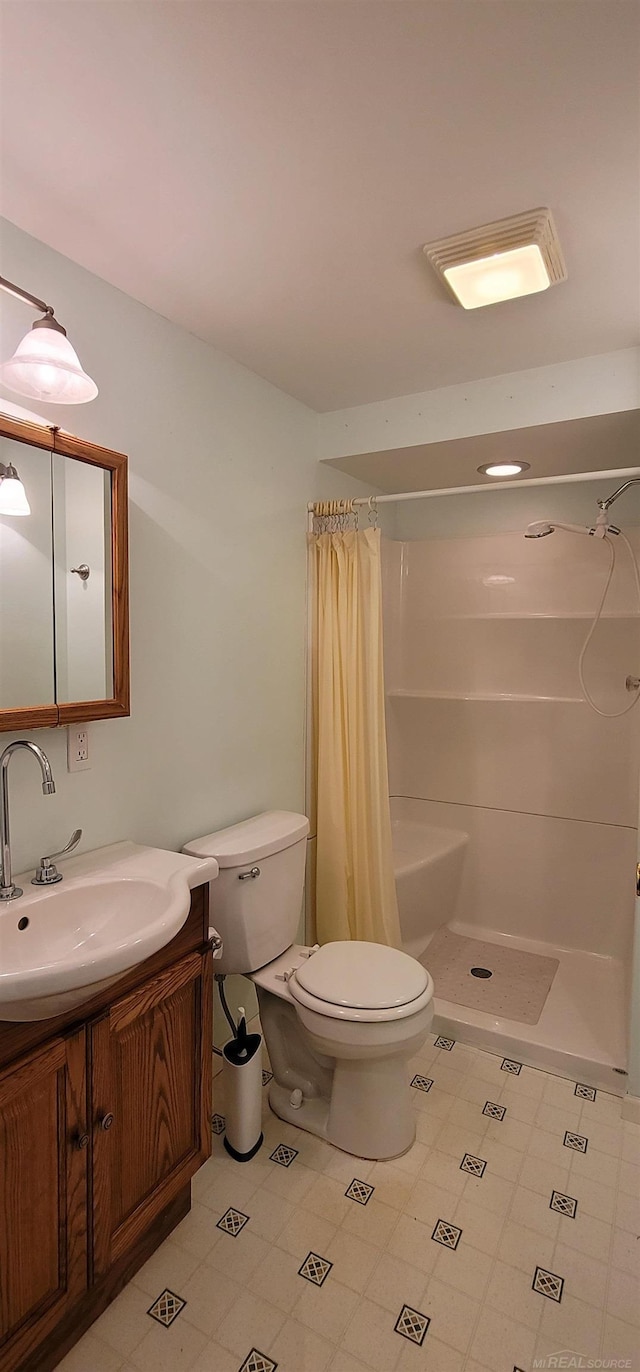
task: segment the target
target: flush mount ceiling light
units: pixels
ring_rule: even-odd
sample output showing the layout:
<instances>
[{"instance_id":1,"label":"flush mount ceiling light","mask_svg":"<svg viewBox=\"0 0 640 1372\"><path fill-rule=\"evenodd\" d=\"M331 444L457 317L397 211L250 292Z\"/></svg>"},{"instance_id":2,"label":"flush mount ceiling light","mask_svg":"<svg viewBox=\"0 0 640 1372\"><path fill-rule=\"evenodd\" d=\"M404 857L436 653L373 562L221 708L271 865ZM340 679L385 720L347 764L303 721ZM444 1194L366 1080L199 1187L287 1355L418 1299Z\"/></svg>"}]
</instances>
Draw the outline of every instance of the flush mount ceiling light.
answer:
<instances>
[{"instance_id":1,"label":"flush mount ceiling light","mask_svg":"<svg viewBox=\"0 0 640 1372\"><path fill-rule=\"evenodd\" d=\"M11 390L19 394L51 403L78 404L93 400L98 394L98 386L83 370L77 355L66 337L66 331L54 317L53 307L0 276L0 287L43 313L44 317L34 322L31 329L19 343L13 356L0 366L0 380Z\"/></svg>"},{"instance_id":2,"label":"flush mount ceiling light","mask_svg":"<svg viewBox=\"0 0 640 1372\"><path fill-rule=\"evenodd\" d=\"M423 250L434 269L458 302L466 309L473 309L544 290L567 279L566 267L550 210L543 207L426 244Z\"/></svg>"},{"instance_id":3,"label":"flush mount ceiling light","mask_svg":"<svg viewBox=\"0 0 640 1372\"><path fill-rule=\"evenodd\" d=\"M0 463L0 515L19 516L28 516L31 512L24 487L13 464L7 465Z\"/></svg>"},{"instance_id":4,"label":"flush mount ceiling light","mask_svg":"<svg viewBox=\"0 0 640 1372\"><path fill-rule=\"evenodd\" d=\"M484 475L496 478L506 478L518 475L530 468L530 464L525 462L513 462L493 463L483 464L477 468L478 473Z\"/></svg>"}]
</instances>

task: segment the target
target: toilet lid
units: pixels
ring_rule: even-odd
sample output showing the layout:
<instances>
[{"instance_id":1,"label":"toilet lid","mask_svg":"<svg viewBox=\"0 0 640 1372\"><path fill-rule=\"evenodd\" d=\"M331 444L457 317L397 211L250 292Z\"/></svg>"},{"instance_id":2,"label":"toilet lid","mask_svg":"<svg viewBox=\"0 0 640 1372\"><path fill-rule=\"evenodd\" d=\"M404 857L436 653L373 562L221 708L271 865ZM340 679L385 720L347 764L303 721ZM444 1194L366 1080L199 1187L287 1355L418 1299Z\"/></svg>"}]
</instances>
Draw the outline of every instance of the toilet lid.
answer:
<instances>
[{"instance_id":1,"label":"toilet lid","mask_svg":"<svg viewBox=\"0 0 640 1372\"><path fill-rule=\"evenodd\" d=\"M414 1002L425 990L429 981L428 973L415 959L400 951L380 944L358 941L340 941L326 944L299 966L294 973L295 980L307 992L319 1000L348 1008L375 1010L392 1009Z\"/></svg>"}]
</instances>

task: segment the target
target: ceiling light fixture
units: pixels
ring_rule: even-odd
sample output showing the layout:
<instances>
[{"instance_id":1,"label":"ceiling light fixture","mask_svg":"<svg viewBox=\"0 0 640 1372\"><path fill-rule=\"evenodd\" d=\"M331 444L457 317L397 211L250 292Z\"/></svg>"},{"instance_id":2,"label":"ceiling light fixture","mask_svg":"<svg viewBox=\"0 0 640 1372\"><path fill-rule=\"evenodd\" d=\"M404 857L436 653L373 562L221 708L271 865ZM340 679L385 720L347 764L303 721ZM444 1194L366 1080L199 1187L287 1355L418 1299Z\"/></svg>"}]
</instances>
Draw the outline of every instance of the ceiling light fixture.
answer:
<instances>
[{"instance_id":1,"label":"ceiling light fixture","mask_svg":"<svg viewBox=\"0 0 640 1372\"><path fill-rule=\"evenodd\" d=\"M427 243L422 250L457 302L467 309L473 309L544 290L567 279L567 271L551 212L548 208L542 207L525 213L496 221L462 233Z\"/></svg>"},{"instance_id":2,"label":"ceiling light fixture","mask_svg":"<svg viewBox=\"0 0 640 1372\"><path fill-rule=\"evenodd\" d=\"M55 318L53 307L0 276L0 287L16 298L25 301L45 316L33 323L31 329L19 343L13 356L0 366L0 380L11 390L19 394L50 403L77 404L89 402L98 395L98 386L83 370L77 355L66 337L66 331Z\"/></svg>"},{"instance_id":3,"label":"ceiling light fixture","mask_svg":"<svg viewBox=\"0 0 640 1372\"><path fill-rule=\"evenodd\" d=\"M7 465L0 463L0 515L19 516L28 516L31 512L25 490L17 471L11 463Z\"/></svg>"},{"instance_id":4,"label":"ceiling light fixture","mask_svg":"<svg viewBox=\"0 0 640 1372\"><path fill-rule=\"evenodd\" d=\"M530 464L525 462L515 461L514 462L494 463L483 464L477 468L479 474L497 478L506 478L518 475L525 471L530 469Z\"/></svg>"}]
</instances>

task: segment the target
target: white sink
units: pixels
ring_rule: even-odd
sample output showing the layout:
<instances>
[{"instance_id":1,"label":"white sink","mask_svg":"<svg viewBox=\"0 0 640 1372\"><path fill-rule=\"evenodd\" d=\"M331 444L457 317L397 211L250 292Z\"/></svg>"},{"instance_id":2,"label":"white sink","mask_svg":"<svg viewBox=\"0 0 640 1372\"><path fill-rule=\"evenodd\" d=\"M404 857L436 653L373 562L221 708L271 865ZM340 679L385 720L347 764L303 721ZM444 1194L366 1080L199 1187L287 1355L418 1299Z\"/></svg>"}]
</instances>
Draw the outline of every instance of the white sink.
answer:
<instances>
[{"instance_id":1,"label":"white sink","mask_svg":"<svg viewBox=\"0 0 640 1372\"><path fill-rule=\"evenodd\" d=\"M76 1007L168 943L181 928L189 912L191 888L216 878L219 869L214 859L200 859L123 842L61 863L63 882L46 888L29 885L30 873L18 880L25 894L15 901L0 901L0 1021L32 1021L53 1017Z\"/></svg>"}]
</instances>

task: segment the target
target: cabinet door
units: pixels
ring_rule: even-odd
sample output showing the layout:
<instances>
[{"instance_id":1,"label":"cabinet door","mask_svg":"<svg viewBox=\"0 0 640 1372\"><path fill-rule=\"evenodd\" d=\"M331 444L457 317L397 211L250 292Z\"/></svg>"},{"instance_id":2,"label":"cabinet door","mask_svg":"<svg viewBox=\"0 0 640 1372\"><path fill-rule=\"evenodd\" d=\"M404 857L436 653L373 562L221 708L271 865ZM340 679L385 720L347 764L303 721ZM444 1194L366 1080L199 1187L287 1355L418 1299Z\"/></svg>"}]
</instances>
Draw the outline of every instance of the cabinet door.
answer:
<instances>
[{"instance_id":1,"label":"cabinet door","mask_svg":"<svg viewBox=\"0 0 640 1372\"><path fill-rule=\"evenodd\" d=\"M89 1137L86 1126L86 1038L84 1029L66 1040L59 1037L0 1074L0 1372L11 1372L21 1364L28 1365L30 1354L82 1296L87 1287L87 1165Z\"/></svg>"},{"instance_id":2,"label":"cabinet door","mask_svg":"<svg viewBox=\"0 0 640 1372\"><path fill-rule=\"evenodd\" d=\"M109 1013L91 1026L93 1165L93 1276L95 1280L131 1248L207 1158L211 1147L211 1082L212 966L210 954L193 953L111 1006Z\"/></svg>"}]
</instances>

